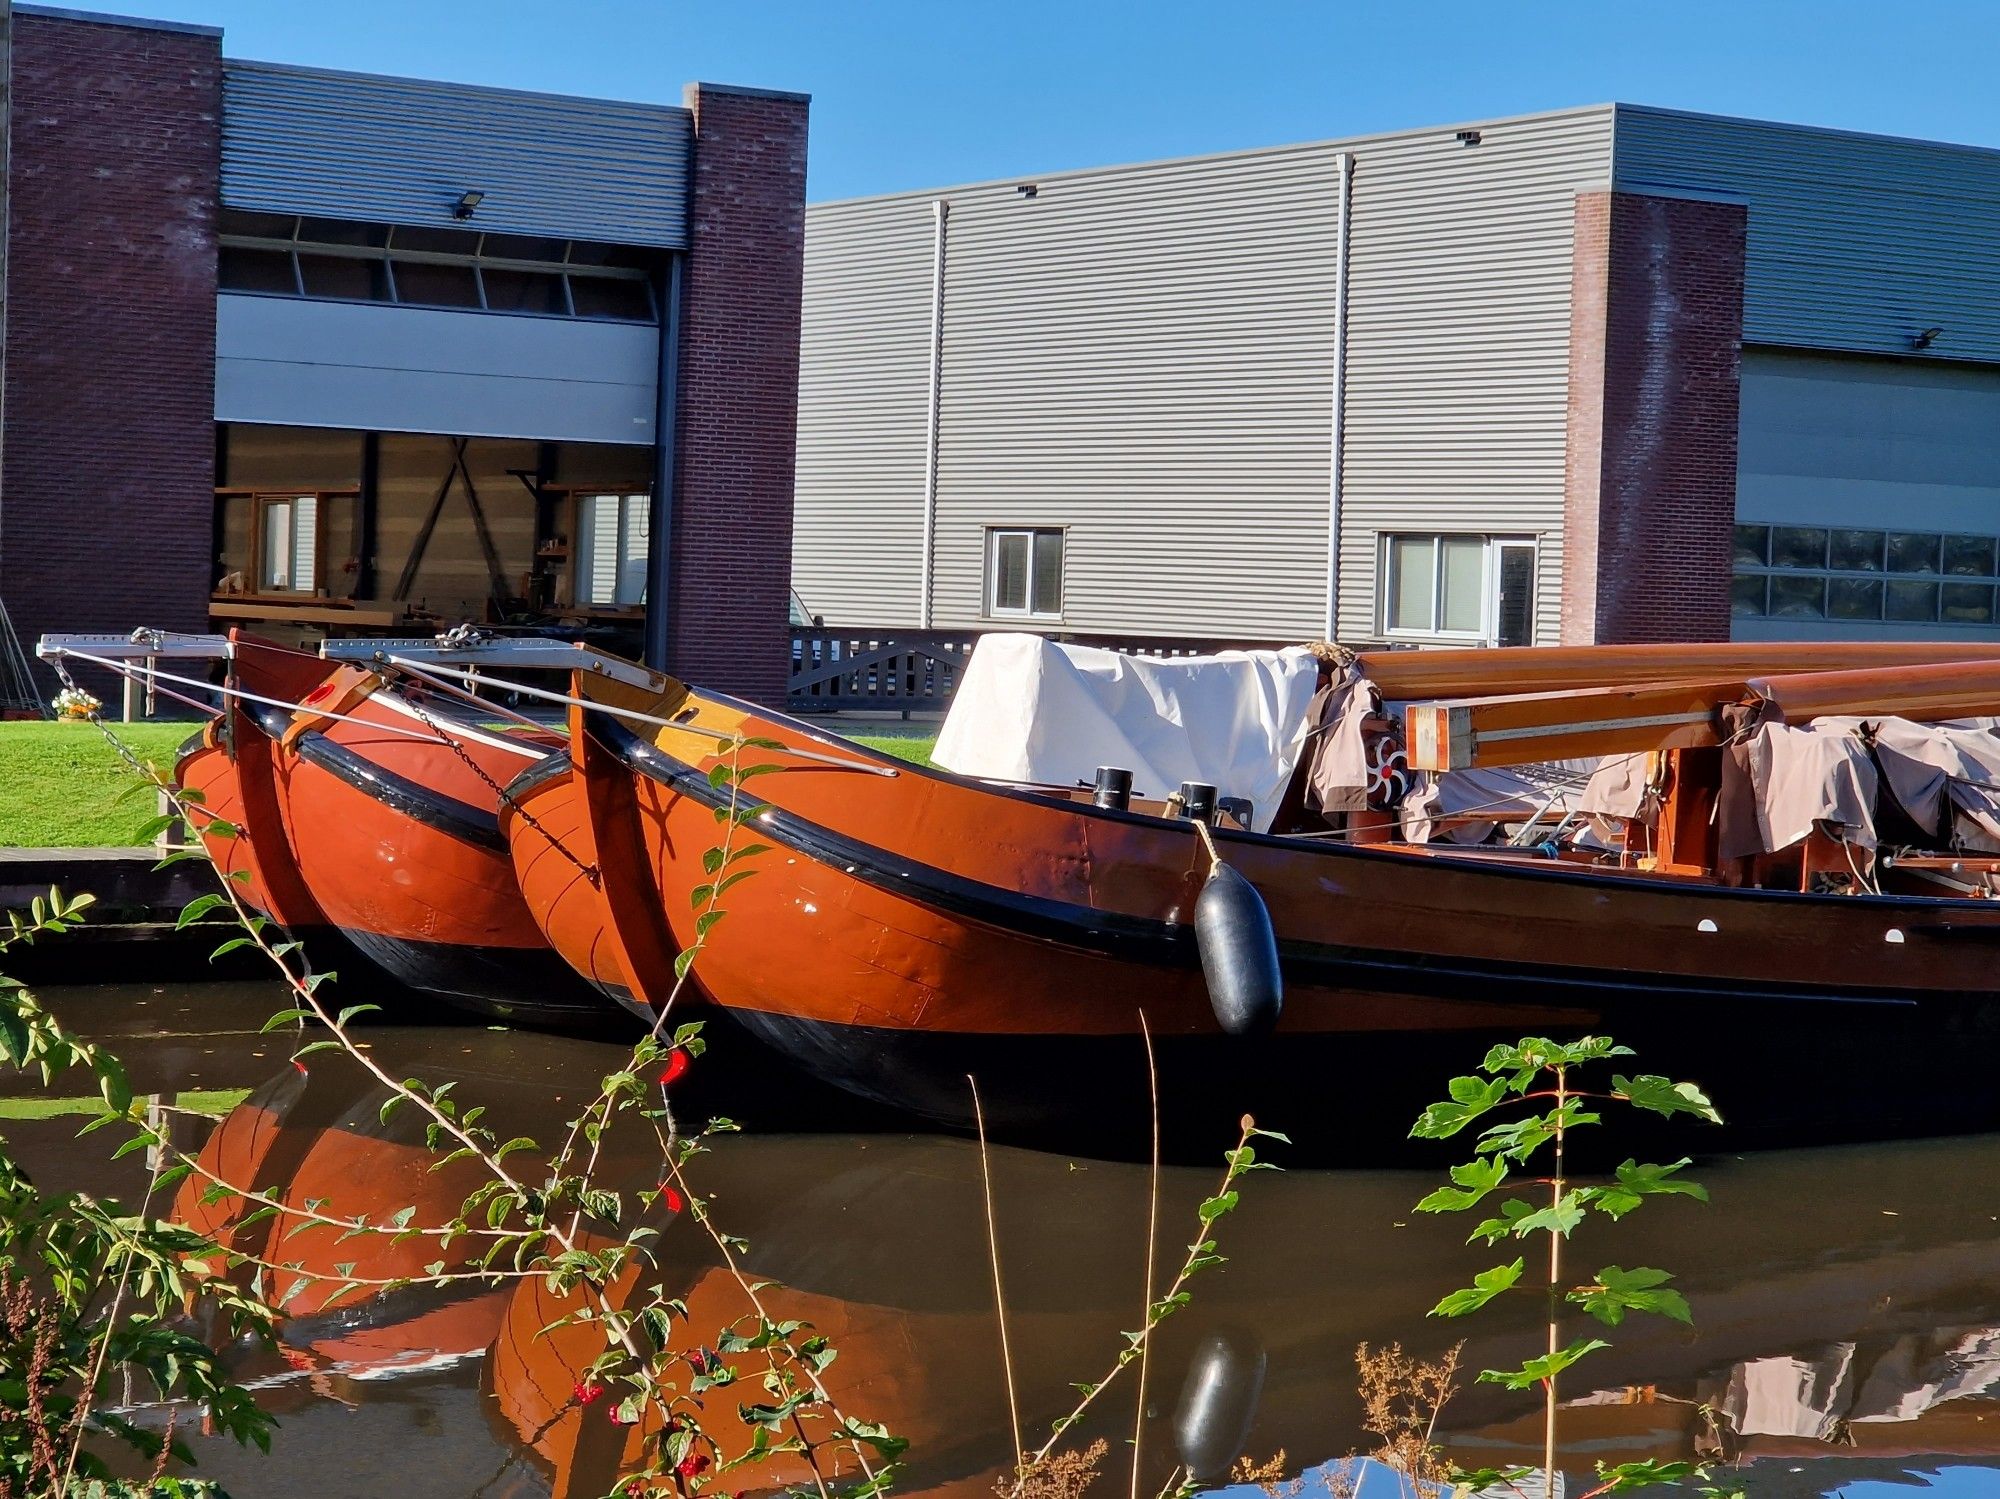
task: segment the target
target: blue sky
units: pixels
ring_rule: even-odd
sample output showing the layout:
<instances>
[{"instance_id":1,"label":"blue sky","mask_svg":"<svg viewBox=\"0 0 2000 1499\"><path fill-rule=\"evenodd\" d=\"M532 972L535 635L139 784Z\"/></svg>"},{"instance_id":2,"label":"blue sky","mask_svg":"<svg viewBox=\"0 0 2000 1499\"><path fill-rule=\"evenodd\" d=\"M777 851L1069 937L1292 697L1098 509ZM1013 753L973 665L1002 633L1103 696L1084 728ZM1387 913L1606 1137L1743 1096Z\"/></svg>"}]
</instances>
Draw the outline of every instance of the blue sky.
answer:
<instances>
[{"instance_id":1,"label":"blue sky","mask_svg":"<svg viewBox=\"0 0 2000 1499\"><path fill-rule=\"evenodd\" d=\"M1465 120L1611 99L2000 146L1987 66L2000 51L2000 4L1761 0L1564 4L1519 0L1205 4L1027 0L975 5L949 0L699 0L339 0L101 0L100 9L223 25L230 56L673 103L694 77L813 93L812 200Z\"/></svg>"}]
</instances>

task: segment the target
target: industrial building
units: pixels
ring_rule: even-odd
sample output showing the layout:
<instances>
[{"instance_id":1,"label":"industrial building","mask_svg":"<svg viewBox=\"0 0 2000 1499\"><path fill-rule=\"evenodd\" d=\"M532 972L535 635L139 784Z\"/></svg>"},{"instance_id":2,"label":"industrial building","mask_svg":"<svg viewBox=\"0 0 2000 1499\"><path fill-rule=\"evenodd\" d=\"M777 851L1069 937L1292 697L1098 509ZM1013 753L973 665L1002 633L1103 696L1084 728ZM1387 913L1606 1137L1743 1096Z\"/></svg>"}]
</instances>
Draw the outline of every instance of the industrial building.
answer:
<instances>
[{"instance_id":1,"label":"industrial building","mask_svg":"<svg viewBox=\"0 0 2000 1499\"><path fill-rule=\"evenodd\" d=\"M535 624L629 644L704 681L771 698L783 693L808 104L804 95L690 84L683 108L564 97L229 59L216 29L17 4L6 17L4 380L0 382L0 593L19 632L242 626L280 633L395 633L469 621Z\"/></svg>"},{"instance_id":2,"label":"industrial building","mask_svg":"<svg viewBox=\"0 0 2000 1499\"><path fill-rule=\"evenodd\" d=\"M817 205L808 210L794 583L829 626L953 632L1009 627L1154 639L1533 643L1795 637L1992 637L2000 626L2000 152L1619 105L1150 164L1110 167Z\"/></svg>"}]
</instances>

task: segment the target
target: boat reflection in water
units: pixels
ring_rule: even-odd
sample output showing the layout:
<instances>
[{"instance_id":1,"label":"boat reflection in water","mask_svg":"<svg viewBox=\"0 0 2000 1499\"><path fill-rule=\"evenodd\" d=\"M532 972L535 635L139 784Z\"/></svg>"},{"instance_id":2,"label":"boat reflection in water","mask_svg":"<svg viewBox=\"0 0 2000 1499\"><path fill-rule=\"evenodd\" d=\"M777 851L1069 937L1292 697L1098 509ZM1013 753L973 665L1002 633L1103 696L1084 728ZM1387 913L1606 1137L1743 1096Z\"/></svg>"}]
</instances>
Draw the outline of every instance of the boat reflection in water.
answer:
<instances>
[{"instance_id":1,"label":"boat reflection in water","mask_svg":"<svg viewBox=\"0 0 2000 1499\"><path fill-rule=\"evenodd\" d=\"M1712 1455L1754 1463L1758 1493L1822 1493L1853 1479L1968 1461L2000 1468L1999 1202L2000 1138L1731 1157L1705 1164L1710 1206L1676 1200L1578 1240L1589 1261L1673 1268L1694 1309L1694 1330L1653 1318L1628 1321L1573 1379L1561 1431L1576 1461ZM592 1326L550 1327L574 1307L535 1279L496 1291L471 1280L383 1293L341 1282L421 1273L436 1244L302 1225L303 1208L387 1225L406 1206L418 1225L447 1222L477 1175L462 1164L434 1171L413 1111L379 1117L386 1096L328 1066L276 1075L219 1125L201 1154L205 1169L288 1205L257 1223L243 1198L207 1203L193 1179L182 1186L180 1212L228 1241L320 1277L289 1302L280 1363L245 1367L288 1427L269 1458L231 1482L240 1494L329 1441L319 1424L329 1395L360 1414L422 1390L429 1432L468 1466L436 1492L600 1496L632 1464L652 1428L620 1426L576 1388L602 1337ZM988 1258L978 1146L936 1136L748 1134L722 1138L689 1168L724 1229L749 1241L741 1263L773 1318L807 1321L839 1350L824 1379L840 1409L911 1439L902 1493L987 1495L1008 1465L1011 1437ZM1422 1312L1488 1262L1454 1227L1408 1211L1433 1181L1423 1173L1296 1172L1253 1178L1219 1235L1229 1263L1196 1281L1192 1306L1164 1324L1149 1367L1142 1482L1153 1492L1183 1462L1208 1484L1225 1479L1234 1458L1285 1451L1295 1471L1367 1448L1352 1356L1361 1341L1433 1358L1463 1332L1468 1370L1514 1363L1540 1348L1531 1296L1453 1326ZM995 1148L993 1197L1023 1431L1033 1445L1076 1400L1073 1382L1100 1379L1140 1314L1148 1169ZM658 1265L616 1289L629 1305L655 1280L688 1304L689 1351L751 1311L742 1286L696 1223L662 1217ZM565 1042L555 1067L533 1086L508 1081L504 1064L465 1067L460 1097L489 1104L496 1129L544 1130L593 1089L603 1050ZM1465 1465L1534 1460L1541 1423L1531 1398L1467 1383L1446 1411L1439 1435ZM1123 1484L1137 1385L1130 1370L1068 1442L1112 1441L1105 1482ZM1161 1184L1162 1259L1168 1276L1214 1170L1170 1167ZM748 1355L738 1386L711 1394L707 1427L730 1452L748 1440L735 1408L763 1393ZM632 1191L656 1184L660 1162L637 1133L610 1151L606 1184ZM724 1486L759 1490L810 1478L782 1459L730 1475ZM291 1479L286 1492L336 1492L352 1473Z\"/></svg>"}]
</instances>

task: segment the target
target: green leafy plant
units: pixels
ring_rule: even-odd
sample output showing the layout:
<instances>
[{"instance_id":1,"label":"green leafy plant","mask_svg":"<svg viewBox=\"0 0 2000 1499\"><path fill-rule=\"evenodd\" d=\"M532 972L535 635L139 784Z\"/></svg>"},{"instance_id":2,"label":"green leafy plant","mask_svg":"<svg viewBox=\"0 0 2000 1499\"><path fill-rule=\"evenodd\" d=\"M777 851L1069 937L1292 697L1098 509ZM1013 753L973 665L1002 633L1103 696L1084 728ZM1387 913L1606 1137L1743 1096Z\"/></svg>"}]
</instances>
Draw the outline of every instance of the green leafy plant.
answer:
<instances>
[{"instance_id":1,"label":"green leafy plant","mask_svg":"<svg viewBox=\"0 0 2000 1499\"><path fill-rule=\"evenodd\" d=\"M543 1281L567 1309L542 1331L585 1324L598 1330L602 1350L583 1364L575 1390L579 1405L603 1400L614 1424L644 1428L640 1457L618 1477L618 1496L687 1496L741 1478L736 1471L787 1454L804 1464L817 1499L864 1499L889 1487L905 1444L886 1429L840 1409L821 1377L836 1352L808 1323L775 1317L741 1261L747 1245L721 1228L686 1173L713 1137L738 1128L722 1118L683 1133L668 1101L669 1086L705 1049L700 1024L668 1025L676 1003L714 927L727 916L721 899L756 870L740 867L769 848L742 840L742 830L764 809L741 794L744 783L778 766L744 761L745 751L781 746L741 736L722 745L708 780L729 799L715 811L719 844L704 854L705 882L693 891L695 939L674 963L675 982L653 1027L612 1069L552 1147L525 1135L504 1138L483 1121L487 1109L445 1083L391 1074L353 1034L353 1025L376 1007L329 1003L336 975L310 969L302 945L244 903L240 870L182 911L180 926L213 919L236 927L214 955L252 948L270 962L289 988L288 1003L264 1027L296 1031L293 1061L338 1052L387 1092L381 1122L405 1110L417 1116L436 1170L468 1161L481 1179L446 1222L418 1222L415 1206L373 1216L340 1213L329 1201L294 1202L210 1177L203 1205L238 1199L251 1208L238 1227L283 1214L291 1225L335 1228L344 1240L428 1241L437 1251L420 1276L371 1276L361 1268L362 1252L326 1273L286 1254L282 1241L265 1258L237 1247L217 1256L218 1266L270 1285L278 1312L310 1287L388 1292L416 1283ZM744 1314L719 1327L691 1327L687 1306L654 1277L659 1236L683 1216L705 1233L743 1296ZM622 1122L649 1129L661 1163L661 1180L642 1191L619 1191L600 1182L605 1143ZM243 832L205 810L200 797L138 761L99 720L106 736L167 808L148 833L185 821L215 843ZM714 1424L717 1406L734 1415L748 1442L739 1453ZM211 858L205 847L169 855L160 863ZM177 1172L202 1171L199 1160L177 1151Z\"/></svg>"},{"instance_id":2,"label":"green leafy plant","mask_svg":"<svg viewBox=\"0 0 2000 1499\"><path fill-rule=\"evenodd\" d=\"M1559 1383L1564 1372L1609 1343L1595 1334L1563 1339L1563 1323L1574 1309L1610 1330L1635 1312L1690 1323L1690 1309L1666 1270L1605 1265L1580 1284L1565 1263L1572 1236L1592 1213L1620 1220L1657 1196L1680 1196L1706 1201L1706 1189L1679 1174L1690 1160L1650 1166L1628 1158L1605 1183L1577 1184L1566 1176L1567 1149L1574 1130L1601 1125L1606 1106L1719 1123L1717 1110L1695 1085L1655 1076L1613 1073L1607 1085L1585 1086L1577 1074L1634 1053L1602 1036L1565 1043L1535 1037L1490 1049L1478 1074L1452 1078L1446 1099L1429 1105L1410 1132L1414 1138L1443 1140L1482 1122L1471 1160L1450 1169L1450 1181L1417 1203L1417 1211L1436 1213L1480 1211L1486 1214L1467 1238L1487 1243L1546 1241L1545 1275L1531 1278L1528 1252L1476 1274L1470 1285L1444 1296L1429 1314L1450 1319L1475 1312L1500 1297L1533 1287L1546 1297L1546 1350L1513 1369L1483 1370L1477 1380L1521 1391L1540 1385L1545 1407L1543 1471L1548 1493L1555 1492ZM1697 1465L1641 1462L1599 1467L1596 1495L1706 1475ZM1485 1470L1455 1475L1462 1485L1482 1487L1532 1470Z\"/></svg>"},{"instance_id":3,"label":"green leafy plant","mask_svg":"<svg viewBox=\"0 0 2000 1499\"><path fill-rule=\"evenodd\" d=\"M160 1149L164 1141L111 1052L70 1035L19 982L0 976L0 1058L48 1084L75 1072L87 1073L102 1105L83 1130L123 1129L113 1158L151 1148L154 1164L145 1199L136 1208L81 1192L42 1190L0 1139L0 1496L218 1495L215 1485L165 1473L168 1461L192 1462L186 1445L140 1425L107 1404L108 1392L144 1375L161 1401L196 1405L217 1431L267 1450L272 1420L226 1372L216 1353L192 1333L187 1310L199 1306L227 1336L270 1337L272 1310L228 1281L207 1279L194 1268L222 1251L206 1236L150 1215L151 1199L186 1173ZM0 951L77 926L90 897L67 900L53 889L24 912L9 911ZM119 1447L151 1470L142 1480L117 1476L110 1453Z\"/></svg>"}]
</instances>

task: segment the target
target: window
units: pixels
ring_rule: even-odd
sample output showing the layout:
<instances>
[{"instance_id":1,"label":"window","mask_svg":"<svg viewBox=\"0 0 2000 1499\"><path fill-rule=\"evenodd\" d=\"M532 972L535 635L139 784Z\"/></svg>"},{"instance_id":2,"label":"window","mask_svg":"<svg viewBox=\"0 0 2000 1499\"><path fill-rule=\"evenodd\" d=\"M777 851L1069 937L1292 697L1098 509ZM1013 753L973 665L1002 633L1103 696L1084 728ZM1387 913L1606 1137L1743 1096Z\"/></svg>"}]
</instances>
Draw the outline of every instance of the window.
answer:
<instances>
[{"instance_id":1,"label":"window","mask_svg":"<svg viewBox=\"0 0 2000 1499\"><path fill-rule=\"evenodd\" d=\"M1400 534L1382 538L1383 611L1382 628L1386 634L1482 641L1503 645L1531 645L1533 637L1536 544L1532 539L1449 534L1431 535Z\"/></svg>"},{"instance_id":2,"label":"window","mask_svg":"<svg viewBox=\"0 0 2000 1499\"><path fill-rule=\"evenodd\" d=\"M991 529L987 531L989 615L1022 615L1039 618L1060 618L1062 610L1065 533L1062 529Z\"/></svg>"},{"instance_id":3,"label":"window","mask_svg":"<svg viewBox=\"0 0 2000 1499\"><path fill-rule=\"evenodd\" d=\"M259 491L218 489L220 549L216 591L220 595L329 595L327 552L332 547L337 582L352 568L342 568L346 534L353 528L357 497L354 491Z\"/></svg>"},{"instance_id":4,"label":"window","mask_svg":"<svg viewBox=\"0 0 2000 1499\"><path fill-rule=\"evenodd\" d=\"M227 291L331 300L365 301L626 322L658 322L653 283L663 258L660 251L454 228L394 226L224 210L220 227L220 286Z\"/></svg>"},{"instance_id":5,"label":"window","mask_svg":"<svg viewBox=\"0 0 2000 1499\"><path fill-rule=\"evenodd\" d=\"M1921 532L1741 524L1735 527L1732 611L1737 617L1988 627L2000 622L1995 589L2000 588L1999 537Z\"/></svg>"},{"instance_id":6,"label":"window","mask_svg":"<svg viewBox=\"0 0 2000 1499\"><path fill-rule=\"evenodd\" d=\"M643 494L580 494L575 497L576 517L575 603L584 607L628 607L640 605L645 599L648 553L650 496Z\"/></svg>"}]
</instances>

